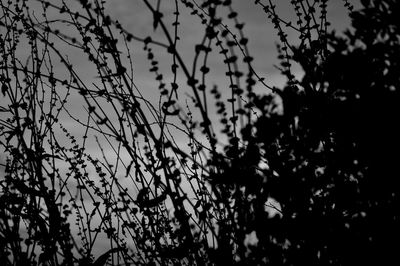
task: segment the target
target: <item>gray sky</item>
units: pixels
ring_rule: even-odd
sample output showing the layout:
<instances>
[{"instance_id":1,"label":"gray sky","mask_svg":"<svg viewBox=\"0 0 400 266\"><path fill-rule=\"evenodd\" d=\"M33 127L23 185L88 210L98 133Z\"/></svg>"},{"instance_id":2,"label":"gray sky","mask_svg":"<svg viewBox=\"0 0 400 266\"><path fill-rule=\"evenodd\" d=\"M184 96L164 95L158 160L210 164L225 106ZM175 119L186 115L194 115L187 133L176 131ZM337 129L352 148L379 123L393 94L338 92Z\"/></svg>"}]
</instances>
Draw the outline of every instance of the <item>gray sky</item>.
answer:
<instances>
[{"instance_id":1,"label":"gray sky","mask_svg":"<svg viewBox=\"0 0 400 266\"><path fill-rule=\"evenodd\" d=\"M260 7L255 5L253 0L234 0L234 7L239 15L238 19L245 24L244 31L249 40L250 53L255 59L253 66L255 70L260 76L265 77L268 85L282 87L285 81L274 66L278 64L276 48L277 38L276 31ZM165 38L158 28L155 32L152 27L153 17L141 1L137 0L107 0L106 5L106 13L110 14L111 18L118 20L126 30L139 37L152 36L153 40L165 42ZM149 73L150 63L146 58L146 54L143 50L143 43L132 41L129 47L133 55L134 73L134 80L144 97L156 106L158 105L159 95L158 84L155 80L154 73ZM179 34L180 38L177 48L190 68L194 53L194 45L200 43L205 31L198 18L191 15L189 11L180 3L180 19ZM85 83L90 87L95 83L100 84L100 80L96 78L97 74L93 66L82 52L61 43L57 43L62 53L68 55L68 59L73 63L76 71ZM209 65L211 69L207 83L209 90L213 84L218 85L225 98L229 91L227 87L226 66L222 63L223 58L218 52L209 57ZM349 26L349 21L346 10L343 6L343 1L331 0L328 4L328 19L332 24L331 28L339 32ZM170 66L172 62L172 56L162 49L152 46L156 58L159 62L160 72L164 76L166 84L170 84L173 77ZM80 119L85 119L84 104L79 95L72 95L66 106L72 115ZM78 138L83 135L83 128L77 125L68 115L64 114L61 118L61 123L74 135ZM281 17L295 22L289 0L276 1L278 13ZM164 13L165 23L171 27L173 20L174 5L175 1L171 0L162 0L161 9ZM180 104L184 109L186 100L190 104L190 100L184 93L191 93L186 84L186 80L178 79ZM87 152L96 157L100 157L100 151L92 138L87 147ZM60 30L67 34L74 31L71 26L60 25ZM64 73L63 67L55 61L55 73L60 74ZM180 135L177 139L178 144L183 146L187 145L187 140ZM97 251L104 250L107 243L98 240ZM104 143L105 152L113 157L112 147ZM269 91L263 86L257 85L257 92L262 93ZM66 1L73 8L79 9L75 1ZM22 48L19 54L23 57L30 52ZM58 13L49 13L50 17L58 18ZM301 70L294 68L295 74L301 76ZM289 35L289 39L295 40L297 35ZM113 116L110 108L104 107L110 111L109 115ZM205 139L198 136L200 141ZM122 55L126 57L125 50ZM157 1L152 0L151 4ZM1 155L0 159L4 159Z\"/></svg>"},{"instance_id":2,"label":"gray sky","mask_svg":"<svg viewBox=\"0 0 400 266\"><path fill-rule=\"evenodd\" d=\"M250 52L255 59L254 63L254 67L257 72L267 78L267 84L282 85L283 79L273 65L278 63L277 59L276 44L278 40L276 35L276 31L260 6L254 4L254 0L233 0L234 6L239 15L238 19L242 22L245 22L245 34L249 39L249 44ZM143 6L142 1L120 0L108 1L108 6L111 17L117 18L128 30L141 36L152 35L154 39L160 40L164 40L160 30L154 32L152 28L152 14ZM182 5L180 5L180 19L179 34L181 39L178 43L179 51L189 59L193 58L193 54L194 49L193 45L200 42L204 32L197 17L190 15L188 10ZM332 24L331 28L341 32L349 23L346 10L343 6L343 1L337 0L332 0L328 2L328 19ZM147 73L148 66L148 62L142 62L140 55L140 45L133 51L137 53L137 60L135 65L137 81L146 85L154 78ZM290 5L290 1L286 0L275 1L277 6L278 14L283 18L295 22L293 9ZM172 23L172 13L174 10L174 1L164 1L161 1L161 9L166 12L164 16L168 22ZM225 71L224 66L221 62L221 57L215 56L213 64L217 67L214 71L219 72ZM170 55L161 52L157 54L161 64L166 60L168 65L170 63ZM217 84L219 79L225 79L224 75L215 75ZM221 15L227 11L221 10ZM225 18L224 23L230 23ZM293 40L298 36L293 36ZM170 69L168 66L164 69ZM154 3L157 1L149 1Z\"/></svg>"},{"instance_id":3,"label":"gray sky","mask_svg":"<svg viewBox=\"0 0 400 266\"><path fill-rule=\"evenodd\" d=\"M254 68L259 75L265 77L268 85L281 87L285 80L274 66L278 64L276 48L277 38L276 31L260 7L255 5L253 0L235 0L234 7L239 14L239 20L246 23L244 28L245 34L249 39L249 47L251 55L255 58ZM152 27L153 16L145 7L141 1L123 0L107 1L107 10L112 18L117 19L127 30L136 35L143 37L151 35L154 40L164 42L165 38L159 29L154 31ZM204 34L204 30L198 18L191 15L189 11L180 4L180 18L178 50L187 62L192 62L194 54L194 45L200 42ZM132 47L134 70L134 79L144 96L156 105L158 98L158 84L154 79L154 74L149 72L150 63L146 60L146 56L141 43L132 42ZM229 91L224 89L227 85L227 79L224 73L228 70L222 62L223 58L216 52L209 60L211 70L208 83L211 87L214 84L218 85L223 93ZM350 24L342 1L333 0L328 2L328 18L331 22L333 28L340 32ZM163 50L153 46L155 56L159 62L160 70L168 84L172 79L170 68L172 57ZM167 26L173 22L174 1L163 0L161 4L161 10L165 11L164 16ZM289 1L276 1L279 15L294 22L292 9L289 5ZM178 80L180 87L180 99L183 107L184 101L188 99L183 92L190 92L186 85L186 80ZM257 90L260 94L269 92L263 86L257 85ZM178 137L178 143L182 146L186 146L187 139ZM295 74L301 75L301 70L294 68ZM296 40L297 35L289 35L289 39ZM85 74L89 82L93 74ZM82 66L87 69L86 61L82 60Z\"/></svg>"},{"instance_id":4,"label":"gray sky","mask_svg":"<svg viewBox=\"0 0 400 266\"><path fill-rule=\"evenodd\" d=\"M249 51L254 58L253 67L260 76L265 77L267 85L282 87L286 80L273 65L278 65L276 45L278 41L276 31L260 7L254 4L254 0L233 0L234 6L239 15L238 20L245 23L244 33L249 40ZM106 4L106 13L121 23L125 29L137 36L142 37L151 36L155 40L165 43L165 38L160 29L154 31L152 27L152 15L141 1L123 0L108 0ZM204 28L197 17L190 15L190 10L179 4L180 22L178 32L180 39L177 45L177 49L187 63L190 70L194 55L194 46L200 42L204 34ZM159 99L158 83L155 79L154 73L149 73L150 63L146 58L147 54L142 48L144 44L134 41L129 44L133 56L134 74L134 80L144 97L157 106ZM217 85L225 97L229 96L230 90L226 89L228 85L225 73L227 69L223 62L223 57L218 52L215 45L211 47L216 51L209 57L208 64L211 69L206 84L208 85L207 90L211 89L212 85ZM64 50L87 85L93 82L101 83L94 78L97 74L93 66L81 52L69 51L66 46ZM328 19L332 24L331 28L340 32L349 25L349 21L346 10L343 6L343 1L337 0L330 0L328 4ZM158 61L160 72L164 76L164 81L168 87L173 77L171 70L172 56L156 46L151 46ZM162 0L161 6L166 24L172 33L173 13L175 9L175 0ZM288 0L275 1L279 15L283 18L290 20L295 24L293 9ZM182 75L178 75L179 93L180 106L184 108L186 100L190 105L190 100L184 93L192 94L186 83L186 79L179 79ZM82 105L79 99L69 102L72 111L79 115ZM256 90L260 93L269 93L268 89L257 83ZM297 76L301 76L301 70L294 66L293 71ZM290 40L295 40L298 36L288 31ZM223 22L228 24L234 29L225 18ZM227 13L222 9L220 14ZM156 0L152 0L151 3L155 4ZM121 47L122 53L126 51Z\"/></svg>"}]
</instances>

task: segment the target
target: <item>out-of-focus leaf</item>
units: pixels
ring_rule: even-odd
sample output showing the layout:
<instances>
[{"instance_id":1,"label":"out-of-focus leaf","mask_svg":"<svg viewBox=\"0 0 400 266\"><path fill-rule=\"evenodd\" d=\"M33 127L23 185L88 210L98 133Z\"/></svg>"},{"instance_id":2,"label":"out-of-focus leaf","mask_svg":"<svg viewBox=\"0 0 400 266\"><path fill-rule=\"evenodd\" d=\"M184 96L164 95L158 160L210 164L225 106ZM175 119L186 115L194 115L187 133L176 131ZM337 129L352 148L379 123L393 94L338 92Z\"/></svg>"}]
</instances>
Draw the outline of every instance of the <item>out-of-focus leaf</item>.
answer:
<instances>
[{"instance_id":1,"label":"out-of-focus leaf","mask_svg":"<svg viewBox=\"0 0 400 266\"><path fill-rule=\"evenodd\" d=\"M93 266L101 266L105 265L108 259L110 254L113 253L120 251L120 248L116 248L112 249L108 251L99 257L97 259L92 265Z\"/></svg>"},{"instance_id":2,"label":"out-of-focus leaf","mask_svg":"<svg viewBox=\"0 0 400 266\"><path fill-rule=\"evenodd\" d=\"M146 207L150 208L155 207L162 203L166 198L166 195L164 194L161 195L152 199L142 201L141 206L142 207Z\"/></svg>"},{"instance_id":3,"label":"out-of-focus leaf","mask_svg":"<svg viewBox=\"0 0 400 266\"><path fill-rule=\"evenodd\" d=\"M1 89L3 96L6 96L6 94L8 90L8 86L4 83L3 82Z\"/></svg>"}]
</instances>

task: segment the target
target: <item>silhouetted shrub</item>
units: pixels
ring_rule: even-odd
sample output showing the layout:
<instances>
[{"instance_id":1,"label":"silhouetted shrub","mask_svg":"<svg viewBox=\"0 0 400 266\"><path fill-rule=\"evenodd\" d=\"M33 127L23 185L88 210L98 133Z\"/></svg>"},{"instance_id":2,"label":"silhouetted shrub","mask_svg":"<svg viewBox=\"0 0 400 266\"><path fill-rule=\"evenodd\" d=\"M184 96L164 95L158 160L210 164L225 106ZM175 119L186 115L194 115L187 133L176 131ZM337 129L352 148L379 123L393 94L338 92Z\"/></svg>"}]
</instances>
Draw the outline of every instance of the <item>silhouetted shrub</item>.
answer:
<instances>
[{"instance_id":1,"label":"silhouetted shrub","mask_svg":"<svg viewBox=\"0 0 400 266\"><path fill-rule=\"evenodd\" d=\"M399 237L399 187L398 183L399 135L399 74L400 33L396 17L400 15L399 1L362 1L363 9L351 14L353 26L342 38L331 33L316 41L310 46L297 46L291 59L301 65L305 73L300 81L292 81L275 96L259 96L254 104L261 114L254 125L250 125L243 132L243 138L246 143L244 150L234 152L237 157L229 162L215 180L223 177L228 183L215 185L221 192L235 190L229 195L239 195L243 200L251 196L253 200L238 212L238 217L252 217L242 224L244 232L255 230L259 241L250 256L250 264L267 262L273 265L348 265L381 264L390 265L398 263L396 242ZM261 205L269 196L280 204L279 215L269 218ZM268 167L259 171L261 177L254 174L262 159ZM282 102L282 112L275 107L276 97ZM240 207L236 198L234 206ZM235 146L228 146L226 150L230 150Z\"/></svg>"},{"instance_id":2,"label":"silhouetted shrub","mask_svg":"<svg viewBox=\"0 0 400 266\"><path fill-rule=\"evenodd\" d=\"M353 27L340 36L328 30L327 12L328 1L289 1L296 17L290 20L280 16L273 1L255 1L251 4L263 11L277 32L279 69L288 80L284 88L273 87L254 69L243 24L231 1L170 1L169 9L163 10L164 1L142 1L145 9L152 17L151 32L146 37L131 32L115 18L107 15L106 1L2 1L0 7L0 73L1 91L0 144L4 158L0 180L0 261L6 265L126 265L330 265L395 264L399 235L398 155L399 149L399 83L400 33L397 18L400 14L400 4L396 0L361 1L362 8L356 12L347 0L342 1L352 19ZM134 76L133 43L139 43L149 63L159 95L156 101L144 97ZM203 41L194 44L192 61L179 49L181 9L189 12L202 30ZM226 76L225 90L210 82L218 71L209 61L218 54ZM76 54L87 59L96 78L86 77L72 61ZM293 72L293 65L300 65L305 75L298 79ZM254 91L257 84L270 91L261 96ZM98 244L108 245L100 254L94 250ZM292 44L288 37L289 31L298 38ZM191 102L181 100L186 94ZM78 105L85 111L77 113Z\"/></svg>"}]
</instances>

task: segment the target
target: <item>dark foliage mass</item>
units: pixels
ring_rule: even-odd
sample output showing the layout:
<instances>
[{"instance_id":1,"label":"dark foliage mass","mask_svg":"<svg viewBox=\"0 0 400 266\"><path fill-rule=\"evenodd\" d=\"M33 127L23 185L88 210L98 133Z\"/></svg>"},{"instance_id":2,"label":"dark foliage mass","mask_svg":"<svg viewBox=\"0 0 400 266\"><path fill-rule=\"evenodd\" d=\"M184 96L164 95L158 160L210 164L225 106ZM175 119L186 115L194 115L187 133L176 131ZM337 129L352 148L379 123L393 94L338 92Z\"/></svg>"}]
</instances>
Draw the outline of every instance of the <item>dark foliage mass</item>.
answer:
<instances>
[{"instance_id":1,"label":"dark foliage mass","mask_svg":"<svg viewBox=\"0 0 400 266\"><path fill-rule=\"evenodd\" d=\"M400 5L398 1L363 1L364 7L361 11L352 14L354 30L347 32L345 37L338 37L332 34L325 39L330 51L326 54L317 54L318 48L310 47L297 47L293 59L303 67L305 75L300 82L284 88L279 94L283 104L283 114L272 108L274 96L260 96L255 103L263 114L256 123L244 130L244 139L250 144L240 152L235 151L237 158L229 163L223 173L228 184L216 185L221 191L228 190L232 177L239 176L231 195L238 193L243 186L247 193L256 195L252 203L246 202L239 215L248 218L238 222L245 232L255 230L260 241L249 257L251 263L259 263L264 258L273 265L392 265L400 262L397 255L399 234L399 170L398 166L400 142L399 117L400 111L399 84L400 32L396 17L400 15ZM260 203L268 196L275 198L281 205L281 216L272 219L266 216ZM261 159L267 160L269 168L260 175L251 175L250 167L256 167Z\"/></svg>"},{"instance_id":2,"label":"dark foliage mass","mask_svg":"<svg viewBox=\"0 0 400 266\"><path fill-rule=\"evenodd\" d=\"M399 185L400 118L400 2L396 0L361 0L361 10L354 11L349 1L343 1L353 25L343 35L329 31L327 17L329 1L289 1L297 17L293 22L279 16L274 1L248 1L264 12L277 31L279 70L288 80L283 88L270 87L253 66L243 27L231 1L168 1L173 10L172 28L166 25L161 1L141 1L153 17L152 30L165 37L161 42L154 36L143 37L129 31L115 19L106 15L105 1L76 1L78 10L72 4L47 1L2 1L0 8L0 83L0 138L2 166L0 175L0 264L11 265L227 265L398 265L400 230ZM160 93L157 105L144 98L134 81L130 42L141 43ZM193 19L201 20L204 35L202 42L195 45L193 62L188 63L179 49L180 8L189 11ZM72 47L85 56L99 76L90 84L77 72L61 47ZM213 70L208 61L215 51L222 59L229 90L225 93L207 80ZM84 107L85 115L74 115L69 102L79 97ZM160 51L169 55L170 69L163 69L157 57ZM183 88L188 88L192 104L180 102ZM305 74L298 80L293 74L292 65L300 65ZM99 254L93 252L99 241L107 242L107 249ZM75 135L64 121L68 119L84 133ZM257 83L271 92L260 96L253 90ZM296 43L290 43L286 30L292 30L299 37ZM210 104L214 102L219 121L212 120ZM75 30L59 31L59 25L67 25ZM65 18L52 20L49 16L55 12ZM104 146L110 147L114 160L107 155ZM172 79L162 77L168 70ZM95 144L99 154L91 153ZM182 146L176 138L186 139ZM40 4L33 9L31 2ZM43 12L43 19L36 16Z\"/></svg>"}]
</instances>

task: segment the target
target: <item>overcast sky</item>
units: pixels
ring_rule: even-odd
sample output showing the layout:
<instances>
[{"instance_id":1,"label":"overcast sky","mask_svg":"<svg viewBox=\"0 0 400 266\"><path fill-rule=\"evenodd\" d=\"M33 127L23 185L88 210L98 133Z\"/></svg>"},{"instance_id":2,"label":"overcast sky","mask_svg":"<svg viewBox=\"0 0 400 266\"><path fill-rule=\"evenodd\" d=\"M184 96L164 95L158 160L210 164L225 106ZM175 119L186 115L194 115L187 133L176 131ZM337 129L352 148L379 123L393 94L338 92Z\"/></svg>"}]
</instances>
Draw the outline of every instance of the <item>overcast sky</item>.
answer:
<instances>
[{"instance_id":1,"label":"overcast sky","mask_svg":"<svg viewBox=\"0 0 400 266\"><path fill-rule=\"evenodd\" d=\"M239 15L238 19L242 22L245 22L245 34L249 39L249 44L250 52L255 59L254 64L255 70L261 75L267 78L267 84L272 85L282 85L285 81L273 65L278 63L277 59L276 44L278 39L274 28L264 12L259 5L255 5L253 0L233 0L234 6ZM147 9L141 1L121 0L115 0L111 1L107 1L109 10L111 17L116 18L130 31L140 36L152 35L154 39L161 40L165 40L159 29L155 33L152 28L152 15ZM178 43L178 49L189 61L194 55L194 45L200 42L204 34L204 30L198 18L189 14L190 11L181 4L180 7L180 18L179 35L181 39ZM328 19L332 24L331 28L340 32L349 25L349 21L346 10L343 5L343 1L339 0L332 0L328 2ZM155 78L147 71L149 63L144 60L140 55L142 53L140 45L133 50L136 55L135 60L136 79L139 85L150 93L152 81ZM294 13L289 0L274 1L277 5L278 14L283 18L293 21L294 26L296 21L293 17ZM215 83L223 83L222 79L227 79L223 74L226 70L222 63L222 57L214 56L210 63L216 68L210 74L215 74L213 77ZM164 16L168 26L173 22L174 1L167 1L161 1L161 10L165 11ZM164 72L168 72L171 60L169 54L163 53L156 54L162 66L166 62ZM224 23L230 24L225 18ZM221 9L221 14L227 11ZM297 37L293 35L293 40Z\"/></svg>"},{"instance_id":2,"label":"overcast sky","mask_svg":"<svg viewBox=\"0 0 400 266\"><path fill-rule=\"evenodd\" d=\"M249 52L254 58L253 67L260 76L265 77L267 85L282 87L286 80L274 66L278 65L276 45L278 41L276 31L264 12L259 5L255 5L253 0L233 0L234 8L239 15L238 20L245 23L244 33L249 40ZM155 32L153 28L153 16L141 0L110 0L105 3L107 13L114 19L119 21L126 30L139 37L151 36L155 40L165 43L165 37L159 27ZM184 5L179 2L180 22L178 32L180 39L177 44L177 49L187 63L190 69L194 56L194 46L199 43L204 35L204 28L197 16L190 15L190 11ZM143 43L132 41L130 46L134 68L134 80L144 97L157 106L159 98L158 83L155 79L154 73L149 72L150 63L146 58L147 54L143 49ZM218 86L222 93L228 97L230 92L225 74L227 69L222 56L213 45L215 52L209 57L208 64L211 69L207 79L208 91L214 84ZM80 51L72 50L62 45L62 52L67 54L80 76L86 84L100 83L95 69L84 54ZM328 19L332 24L331 28L340 32L348 26L350 22L342 0L330 0L328 4ZM153 44L152 48L156 58L159 62L159 69L164 78L164 82L169 86L173 76L171 70L172 56L165 52L164 48L160 49ZM164 14L165 24L170 27L170 33L173 29L171 25L174 20L175 0L162 0L160 8ZM276 0L278 15L295 24L294 12L289 0ZM181 107L185 108L186 101L190 102L185 93L191 93L185 79L178 79ZM83 110L78 94L73 101L69 101L68 106L73 114L79 115ZM258 93L269 93L268 89L257 83L256 88ZM295 67L292 72L301 77L301 70ZM298 36L288 31L290 40L295 40ZM226 10L221 9L220 15L226 14ZM152 0L151 3L155 4L157 0ZM225 18L224 23L230 24ZM356 4L355 0L349 2ZM68 27L62 30L68 31ZM121 47L124 55L125 50ZM68 1L69 4L75 1Z\"/></svg>"},{"instance_id":3,"label":"overcast sky","mask_svg":"<svg viewBox=\"0 0 400 266\"><path fill-rule=\"evenodd\" d=\"M276 31L260 7L255 5L253 0L234 0L234 7L239 15L238 19L245 24L244 31L249 40L249 47L251 55L255 58L254 69L259 75L265 77L267 85L283 87L285 80L274 66L278 64L276 48L277 38ZM140 37L152 36L154 40L165 42L165 38L159 29L154 32L152 24L153 20L152 15L140 0L107 0L106 5L106 13L110 14L111 18L118 20L126 30ZM136 84L146 98L157 106L159 94L158 85L154 78L154 74L149 72L150 63L146 58L146 54L143 50L143 43L132 41L130 48L133 54L134 78ZM190 67L194 54L194 45L201 42L204 30L198 18L190 15L190 11L180 4L180 19L179 34L180 38L177 49L182 55ZM83 53L61 44L61 52L67 55L71 61L84 82L88 84L99 82L96 78L97 74L94 68ZM328 19L332 24L331 28L340 32L348 26L350 22L342 0L330 0L328 4ZM223 58L216 52L209 60L209 64L212 69L209 75L208 85L217 84L224 93L224 88L227 84L226 71L226 66L222 63ZM170 68L172 57L163 50L154 47L156 59L160 62L160 70L166 80L172 81L172 74ZM295 22L289 0L276 0L278 13L283 18ZM67 106L73 115L80 117L84 116L83 102L79 99L80 95L73 95ZM166 24L170 26L173 21L173 14L175 6L175 0L162 0L161 9L164 13ZM82 135L82 128L75 126L75 122L66 115L62 117L62 123L73 134L78 136ZM185 107L185 100L189 99L184 95L186 80L177 81L181 84L180 91L181 106ZM100 155L97 147L93 141L88 148L90 153ZM265 87L258 86L258 92L269 92ZM65 2L70 4L80 10L73 0ZM69 27L60 28L65 33L69 32ZM295 69L297 75L301 75L300 69ZM188 140L180 140L184 145ZM58 14L49 14L56 18ZM111 151L110 147L103 147L107 150ZM288 36L295 39L297 36ZM98 249L102 250L101 243ZM355 4L354 0L349 2ZM157 1L153 0L151 4ZM24 53L24 49L20 53Z\"/></svg>"},{"instance_id":4,"label":"overcast sky","mask_svg":"<svg viewBox=\"0 0 400 266\"><path fill-rule=\"evenodd\" d=\"M274 66L278 64L276 47L277 39L276 31L260 7L255 5L253 0L235 0L233 5L239 15L238 19L245 23L244 33L249 39L250 54L255 58L254 68L259 75L265 77L267 85L283 87L285 80ZM107 1L107 12L121 23L125 29L138 36L143 37L151 35L153 39L164 42L165 38L159 29L155 32L152 27L153 17L141 1L123 0ZM198 18L191 15L189 10L180 4L180 18L178 50L183 56L186 62L192 62L194 54L194 45L200 42L205 32ZM147 98L155 104L158 100L158 84L154 79L154 74L149 72L150 64L143 49L142 43L132 42L132 46L134 69L134 76L136 84ZM331 28L340 32L349 26L350 21L347 16L347 12L343 5L343 1L337 0L331 0L328 4L328 19L332 24ZM217 53L210 58L209 63L211 70L209 84L217 84L223 92L227 79L225 75L226 67L222 62L223 58ZM170 67L172 61L171 55L162 50L153 47L156 57L160 64L160 70L166 80L172 79ZM295 22L293 15L293 10L290 6L290 1L278 0L277 9L282 18ZM160 7L164 12L164 16L167 26L173 22L174 0L163 0ZM186 99L183 93L185 89L186 80L182 80L180 90L180 99L183 106ZM265 87L258 86L258 93L269 92ZM87 69L87 62L82 58L82 65ZM88 81L92 78L94 74L86 74ZM301 70L295 69L296 75L301 75ZM292 34L289 38L295 40L297 36ZM184 146L187 140L180 140Z\"/></svg>"}]
</instances>

